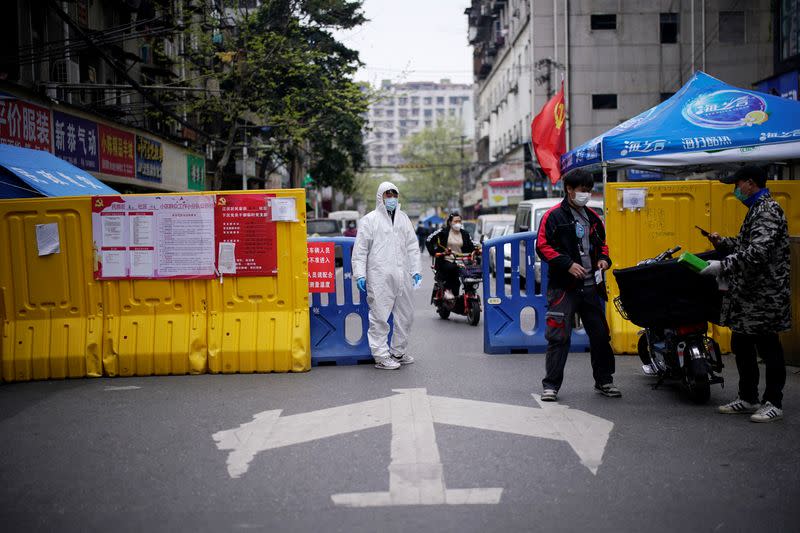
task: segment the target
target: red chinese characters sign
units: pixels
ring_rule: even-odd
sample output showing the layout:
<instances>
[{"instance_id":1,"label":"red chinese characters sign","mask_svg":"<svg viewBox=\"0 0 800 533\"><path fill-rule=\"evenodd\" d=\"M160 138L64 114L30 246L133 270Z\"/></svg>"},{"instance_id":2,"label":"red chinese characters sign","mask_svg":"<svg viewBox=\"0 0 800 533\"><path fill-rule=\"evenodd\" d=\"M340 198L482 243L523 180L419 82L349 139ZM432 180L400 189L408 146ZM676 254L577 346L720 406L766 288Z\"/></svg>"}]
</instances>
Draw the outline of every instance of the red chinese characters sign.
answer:
<instances>
[{"instance_id":1,"label":"red chinese characters sign","mask_svg":"<svg viewBox=\"0 0 800 533\"><path fill-rule=\"evenodd\" d=\"M0 94L0 143L47 151L51 151L51 110L36 105L21 101L7 95Z\"/></svg>"},{"instance_id":2,"label":"red chinese characters sign","mask_svg":"<svg viewBox=\"0 0 800 533\"><path fill-rule=\"evenodd\" d=\"M312 242L307 244L308 267L309 279L309 293L331 293L335 292L335 266L334 259L335 247L333 242Z\"/></svg>"},{"instance_id":3,"label":"red chinese characters sign","mask_svg":"<svg viewBox=\"0 0 800 533\"><path fill-rule=\"evenodd\" d=\"M221 250L220 243L231 243L235 261L235 273L229 271L228 274L238 276L273 276L277 274L277 241L276 224L271 221L268 198L275 195L255 194L239 194L235 195L217 195L215 219L216 249Z\"/></svg>"},{"instance_id":4,"label":"red chinese characters sign","mask_svg":"<svg viewBox=\"0 0 800 533\"><path fill-rule=\"evenodd\" d=\"M135 174L134 134L104 125L99 123L100 151L100 172L113 175L134 178Z\"/></svg>"}]
</instances>

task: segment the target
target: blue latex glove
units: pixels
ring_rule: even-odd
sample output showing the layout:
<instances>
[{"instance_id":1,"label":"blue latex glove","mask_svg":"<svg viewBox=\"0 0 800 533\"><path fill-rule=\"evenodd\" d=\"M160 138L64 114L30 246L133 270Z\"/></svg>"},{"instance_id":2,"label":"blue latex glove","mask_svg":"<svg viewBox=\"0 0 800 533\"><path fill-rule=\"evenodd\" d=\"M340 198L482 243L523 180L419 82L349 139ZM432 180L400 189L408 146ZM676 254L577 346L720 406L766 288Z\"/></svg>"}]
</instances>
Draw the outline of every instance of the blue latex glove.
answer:
<instances>
[{"instance_id":1,"label":"blue latex glove","mask_svg":"<svg viewBox=\"0 0 800 533\"><path fill-rule=\"evenodd\" d=\"M422 280L422 276L418 273L417 273L412 276L414 285L414 289L420 286Z\"/></svg>"},{"instance_id":2,"label":"blue latex glove","mask_svg":"<svg viewBox=\"0 0 800 533\"><path fill-rule=\"evenodd\" d=\"M357 279L356 284L359 290L363 292L366 292L366 279L363 277Z\"/></svg>"}]
</instances>

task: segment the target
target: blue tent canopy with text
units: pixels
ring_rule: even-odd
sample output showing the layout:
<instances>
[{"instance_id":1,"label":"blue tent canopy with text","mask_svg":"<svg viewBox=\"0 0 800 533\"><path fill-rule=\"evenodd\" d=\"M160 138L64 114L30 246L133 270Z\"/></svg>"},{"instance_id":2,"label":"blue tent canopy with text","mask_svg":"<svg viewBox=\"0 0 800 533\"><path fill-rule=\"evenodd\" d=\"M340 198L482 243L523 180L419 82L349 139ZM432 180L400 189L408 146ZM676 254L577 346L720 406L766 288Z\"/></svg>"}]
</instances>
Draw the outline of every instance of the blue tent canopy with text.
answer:
<instances>
[{"instance_id":1,"label":"blue tent canopy with text","mask_svg":"<svg viewBox=\"0 0 800 533\"><path fill-rule=\"evenodd\" d=\"M670 170L698 168L717 164L795 159L800 158L800 102L732 86L702 72L698 72L672 97L563 155L561 159L562 175L581 167L592 171L604 162L613 167L641 167Z\"/></svg>"}]
</instances>

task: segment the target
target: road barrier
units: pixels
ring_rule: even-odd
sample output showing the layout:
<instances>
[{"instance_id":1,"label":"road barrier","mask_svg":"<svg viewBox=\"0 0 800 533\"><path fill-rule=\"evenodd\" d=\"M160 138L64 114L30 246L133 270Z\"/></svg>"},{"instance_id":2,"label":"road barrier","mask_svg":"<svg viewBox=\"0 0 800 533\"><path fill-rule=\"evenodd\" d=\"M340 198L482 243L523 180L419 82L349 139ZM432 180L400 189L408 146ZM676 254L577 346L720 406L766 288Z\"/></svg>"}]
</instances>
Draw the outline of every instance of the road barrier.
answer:
<instances>
[{"instance_id":1,"label":"road barrier","mask_svg":"<svg viewBox=\"0 0 800 533\"><path fill-rule=\"evenodd\" d=\"M484 352L488 354L531 353L545 353L548 344L545 338L545 317L547 306L547 263L541 262L541 290L537 293L535 279L535 251L536 235L530 231L488 240L483 245ZM583 328L575 328L572 333L570 350L574 352L588 350L588 338ZM510 246L511 273L509 280L505 280L503 273L506 244ZM493 282L490 273L490 263L492 254L495 258L497 276Z\"/></svg>"},{"instance_id":2,"label":"road barrier","mask_svg":"<svg viewBox=\"0 0 800 533\"><path fill-rule=\"evenodd\" d=\"M0 357L3 381L102 376L137 376L217 372L232 373L304 371L311 367L304 190L264 190L256 194L295 199L298 222L276 222L277 275L215 279L153 279L95 280L91 197L19 199L0 201Z\"/></svg>"},{"instance_id":3,"label":"road barrier","mask_svg":"<svg viewBox=\"0 0 800 533\"><path fill-rule=\"evenodd\" d=\"M348 237L321 238L309 238L307 242L333 242L336 249L336 257L342 257L342 267L336 269L336 293L310 293L310 316L311 360L313 366L328 364L355 364L372 361L367 335L369 310L365 294L359 292L352 278L352 253L356 238ZM349 334L349 329L353 329L360 335ZM356 295L360 301L355 301Z\"/></svg>"}]
</instances>

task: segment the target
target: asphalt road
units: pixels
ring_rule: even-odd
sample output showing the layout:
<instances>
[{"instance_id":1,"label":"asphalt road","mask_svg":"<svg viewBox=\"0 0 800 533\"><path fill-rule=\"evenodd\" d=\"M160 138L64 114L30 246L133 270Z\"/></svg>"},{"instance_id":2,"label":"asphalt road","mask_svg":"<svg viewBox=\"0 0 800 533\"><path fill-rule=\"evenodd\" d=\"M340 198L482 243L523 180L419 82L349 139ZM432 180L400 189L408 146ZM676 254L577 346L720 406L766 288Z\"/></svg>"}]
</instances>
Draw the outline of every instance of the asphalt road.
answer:
<instances>
[{"instance_id":1,"label":"asphalt road","mask_svg":"<svg viewBox=\"0 0 800 533\"><path fill-rule=\"evenodd\" d=\"M368 365L316 368L305 374L222 375L74 380L0 385L0 523L3 531L459 531L797 531L800 527L800 472L800 376L790 367L786 391L786 420L770 424L752 424L746 417L718 415L713 406L735 396L736 371L731 357L726 358L726 390L714 387L710 406L693 406L671 387L651 391L651 379L641 375L636 358L618 356L616 379L624 398L607 399L593 393L588 355L571 354L559 402L574 419L547 414L531 395L539 392L545 362L540 355L487 356L482 353L482 329L469 326L463 316L442 322L427 304L428 290L420 290L411 349L418 362L395 371L380 371ZM388 496L389 504L372 507L338 506L333 495L351 494L361 504ZM467 494L476 501L494 494L497 502L448 504ZM601 459L594 474L590 466L593 454Z\"/></svg>"}]
</instances>

